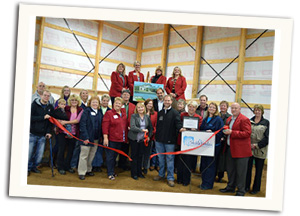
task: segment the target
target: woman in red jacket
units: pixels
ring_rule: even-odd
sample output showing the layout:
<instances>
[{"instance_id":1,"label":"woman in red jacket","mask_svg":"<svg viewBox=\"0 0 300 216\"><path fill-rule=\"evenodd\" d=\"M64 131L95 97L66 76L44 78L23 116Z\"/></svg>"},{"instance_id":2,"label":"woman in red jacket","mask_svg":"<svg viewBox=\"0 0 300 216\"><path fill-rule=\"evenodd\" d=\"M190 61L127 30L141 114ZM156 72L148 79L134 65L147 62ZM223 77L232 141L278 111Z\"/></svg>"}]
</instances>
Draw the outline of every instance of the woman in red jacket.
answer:
<instances>
[{"instance_id":1,"label":"woman in red jacket","mask_svg":"<svg viewBox=\"0 0 300 216\"><path fill-rule=\"evenodd\" d=\"M185 95L184 95L187 85L185 77L183 76L180 68L176 66L173 71L172 75L173 76L169 78L166 85L166 92L178 101L180 99L185 99Z\"/></svg>"},{"instance_id":2,"label":"woman in red jacket","mask_svg":"<svg viewBox=\"0 0 300 216\"><path fill-rule=\"evenodd\" d=\"M128 87L128 78L126 74L125 73L125 65L122 63L121 63L117 65L116 71L112 72L111 77L111 85L109 93L110 98L111 96L111 101L113 105L115 97L121 97L122 90L127 89Z\"/></svg>"},{"instance_id":3,"label":"woman in red jacket","mask_svg":"<svg viewBox=\"0 0 300 216\"><path fill-rule=\"evenodd\" d=\"M135 70L130 72L129 71L128 80L128 86L131 94L130 101L131 102L135 104L136 106L136 102L133 102L133 93L134 81L143 82L144 82L144 77L143 72L142 74L140 70L141 68L141 63L139 61L135 61L134 64L134 66Z\"/></svg>"},{"instance_id":4,"label":"woman in red jacket","mask_svg":"<svg viewBox=\"0 0 300 216\"><path fill-rule=\"evenodd\" d=\"M113 105L113 109L106 112L103 118L102 128L103 134L103 145L106 146L117 149L121 149L122 145L124 145L125 139L125 133L127 125L126 111L123 109L121 109L122 105L123 105L123 101L120 97L116 97ZM114 172L115 162L116 164L116 158L118 154L114 151L107 149L106 149L107 171L108 177L110 180L114 180L116 176Z\"/></svg>"},{"instance_id":5,"label":"woman in red jacket","mask_svg":"<svg viewBox=\"0 0 300 216\"><path fill-rule=\"evenodd\" d=\"M144 104L146 108L146 114L150 116L150 119L152 124L153 130L151 138L150 136L150 141L148 145L145 149L143 162L142 165L142 169L144 174L147 174L147 171L150 165L150 161L149 160L150 156L151 150L156 152L155 149L154 143L154 139L156 131L157 117L157 113L158 112L154 111L153 100L151 99L147 99L144 103ZM151 160L151 163L152 162L156 160L157 162L157 167L158 165L158 160L157 156ZM151 172L154 168L154 165L151 165L150 171L151 169Z\"/></svg>"},{"instance_id":6,"label":"woman in red jacket","mask_svg":"<svg viewBox=\"0 0 300 216\"><path fill-rule=\"evenodd\" d=\"M155 75L150 78L150 81L151 83L162 84L164 85L164 89L166 89L166 78L163 74L163 68L160 66L158 66L155 71Z\"/></svg>"}]
</instances>

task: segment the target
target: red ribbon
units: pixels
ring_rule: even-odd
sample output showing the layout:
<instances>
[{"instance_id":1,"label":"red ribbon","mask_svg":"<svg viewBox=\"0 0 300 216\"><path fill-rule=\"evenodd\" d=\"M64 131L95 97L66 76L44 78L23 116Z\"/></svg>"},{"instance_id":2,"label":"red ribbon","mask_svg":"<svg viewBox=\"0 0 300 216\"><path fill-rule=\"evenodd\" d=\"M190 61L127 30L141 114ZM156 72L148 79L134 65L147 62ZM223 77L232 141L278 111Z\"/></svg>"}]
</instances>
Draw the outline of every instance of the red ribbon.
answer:
<instances>
[{"instance_id":1,"label":"red ribbon","mask_svg":"<svg viewBox=\"0 0 300 216\"><path fill-rule=\"evenodd\" d=\"M66 129L58 120L52 117L50 117L49 120L51 123L55 125L66 133L73 137L74 138L80 141L84 142L84 140L82 140L76 137L67 130ZM128 161L132 161L132 159L126 154L122 151L117 149L111 148L107 146L101 145L96 143L90 142L88 142L88 143L99 146L103 148L109 149L125 156L130 160Z\"/></svg>"},{"instance_id":2,"label":"red ribbon","mask_svg":"<svg viewBox=\"0 0 300 216\"><path fill-rule=\"evenodd\" d=\"M147 148L148 145L148 137L147 132L144 132L144 143Z\"/></svg>"},{"instance_id":3,"label":"red ribbon","mask_svg":"<svg viewBox=\"0 0 300 216\"><path fill-rule=\"evenodd\" d=\"M205 142L198 146L190 149L188 149L181 151L173 152L157 153L150 156L150 160L151 159L156 156L160 154L165 155L177 155L191 151L192 151L201 147L205 144L213 137L223 129L229 129L229 127L230 126L226 125L220 129L219 130L214 132Z\"/></svg>"}]
</instances>

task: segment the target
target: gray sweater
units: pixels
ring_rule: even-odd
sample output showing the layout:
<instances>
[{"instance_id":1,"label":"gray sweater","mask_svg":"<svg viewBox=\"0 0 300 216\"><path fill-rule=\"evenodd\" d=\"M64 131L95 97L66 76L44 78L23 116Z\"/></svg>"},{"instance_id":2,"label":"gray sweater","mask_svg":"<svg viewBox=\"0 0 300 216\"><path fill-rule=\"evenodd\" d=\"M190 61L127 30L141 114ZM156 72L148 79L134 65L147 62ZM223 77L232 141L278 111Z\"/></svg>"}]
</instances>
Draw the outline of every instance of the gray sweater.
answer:
<instances>
[{"instance_id":1,"label":"gray sweater","mask_svg":"<svg viewBox=\"0 0 300 216\"><path fill-rule=\"evenodd\" d=\"M141 118L140 118L139 114L132 114L131 116L130 125L130 129L128 133L128 138L131 140L137 140L138 133L139 133L143 132L140 126L140 122ZM151 137L153 131L153 127L149 116L145 114L144 116L145 120L145 126L149 133L148 136Z\"/></svg>"}]
</instances>

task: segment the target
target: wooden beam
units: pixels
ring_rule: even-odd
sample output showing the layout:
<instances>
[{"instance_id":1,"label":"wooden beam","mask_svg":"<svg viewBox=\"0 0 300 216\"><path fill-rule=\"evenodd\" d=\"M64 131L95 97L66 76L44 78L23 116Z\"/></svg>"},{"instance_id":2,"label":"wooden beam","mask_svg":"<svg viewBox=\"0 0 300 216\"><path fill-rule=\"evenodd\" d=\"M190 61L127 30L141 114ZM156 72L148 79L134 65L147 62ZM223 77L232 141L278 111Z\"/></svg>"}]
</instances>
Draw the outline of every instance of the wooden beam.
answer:
<instances>
[{"instance_id":1,"label":"wooden beam","mask_svg":"<svg viewBox=\"0 0 300 216\"><path fill-rule=\"evenodd\" d=\"M140 62L141 62L142 51L143 43L144 24L145 25L144 23L140 23L139 26L138 38L137 51L137 55L136 60Z\"/></svg>"},{"instance_id":2,"label":"wooden beam","mask_svg":"<svg viewBox=\"0 0 300 216\"><path fill-rule=\"evenodd\" d=\"M210 80L202 80L198 83L201 85L205 85L209 83L210 81L210 85L226 85L226 83L222 80L213 80L211 83ZM226 80L226 82L230 85L235 85L237 84L237 80Z\"/></svg>"},{"instance_id":3,"label":"wooden beam","mask_svg":"<svg viewBox=\"0 0 300 216\"><path fill-rule=\"evenodd\" d=\"M170 25L168 24L164 24L164 26L163 41L162 48L161 61L161 65L163 69L163 75L167 74L166 73L167 59L167 55L169 39L170 29Z\"/></svg>"},{"instance_id":4,"label":"wooden beam","mask_svg":"<svg viewBox=\"0 0 300 216\"><path fill-rule=\"evenodd\" d=\"M93 80L92 88L95 92L97 89L98 78L99 68L99 62L101 51L102 38L103 32L103 21L100 21L99 24L98 31L98 35L96 51L95 66Z\"/></svg>"},{"instance_id":5,"label":"wooden beam","mask_svg":"<svg viewBox=\"0 0 300 216\"><path fill-rule=\"evenodd\" d=\"M272 85L272 80L243 80L243 85Z\"/></svg>"},{"instance_id":6,"label":"wooden beam","mask_svg":"<svg viewBox=\"0 0 300 216\"><path fill-rule=\"evenodd\" d=\"M40 69L41 59L42 51L43 37L44 33L45 19L46 18L42 17L41 22L39 38L37 50L36 62L33 85L32 92L33 94L36 91L39 80Z\"/></svg>"},{"instance_id":7,"label":"wooden beam","mask_svg":"<svg viewBox=\"0 0 300 216\"><path fill-rule=\"evenodd\" d=\"M208 40L203 41L203 44L207 45L208 44L221 43L226 42L235 41L240 39L240 36L235 36L233 37L229 37L216 39Z\"/></svg>"},{"instance_id":8,"label":"wooden beam","mask_svg":"<svg viewBox=\"0 0 300 216\"><path fill-rule=\"evenodd\" d=\"M200 73L201 52L202 48L203 34L203 26L198 26L197 29L197 34L196 47L195 60L193 76L192 91L192 97L197 97L198 88Z\"/></svg>"},{"instance_id":9,"label":"wooden beam","mask_svg":"<svg viewBox=\"0 0 300 216\"><path fill-rule=\"evenodd\" d=\"M244 76L245 57L246 47L246 43L247 29L243 28L241 29L240 42L239 56L238 63L237 81L236 90L235 101L239 103L241 103L242 92L242 88Z\"/></svg>"}]
</instances>

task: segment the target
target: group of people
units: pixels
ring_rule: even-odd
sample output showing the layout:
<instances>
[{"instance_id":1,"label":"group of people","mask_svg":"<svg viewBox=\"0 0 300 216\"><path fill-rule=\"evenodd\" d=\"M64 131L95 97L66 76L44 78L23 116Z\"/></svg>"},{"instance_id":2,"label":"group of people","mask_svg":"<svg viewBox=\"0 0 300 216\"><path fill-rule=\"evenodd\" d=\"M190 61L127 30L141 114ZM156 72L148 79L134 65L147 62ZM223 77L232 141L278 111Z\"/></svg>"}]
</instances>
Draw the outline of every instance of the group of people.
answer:
<instances>
[{"instance_id":1,"label":"group of people","mask_svg":"<svg viewBox=\"0 0 300 216\"><path fill-rule=\"evenodd\" d=\"M167 184L171 187L175 187L175 173L177 177L177 183L187 187L191 181L191 173L196 170L197 162L197 156L189 154L179 154L175 156L174 152L180 151L181 139L181 133L188 130L210 132L219 131L215 136L214 156L201 156L200 171L202 178L202 182L199 187L203 190L212 189L215 181L221 182L226 170L228 178L227 188L219 190L224 193L235 192L237 196L242 196L250 190L253 161L255 160L256 171L255 178L251 193L254 194L260 191L263 166L267 153L269 130L269 121L263 117L264 109L261 105L254 105L254 117L250 119L241 114L241 106L237 103L231 103L231 115L227 112L230 104L226 101L222 101L219 105L213 102L207 104L208 99L206 95L201 95L199 101L193 100L186 102L184 94L186 87L186 81L179 67L174 68L172 76L167 80L161 67L156 68L155 75L150 78L150 82L163 84L165 88L158 88L156 92L157 98L133 103L132 98L134 81L144 82L144 77L140 70L141 64L137 60L134 64L135 70L125 74L125 66L121 63L111 75L111 87L108 95L104 94L101 99L97 96L90 96L88 90L82 90L79 96L71 93L71 89L67 86L63 87L60 98L55 102L49 91L45 89L45 84L40 82L32 99L28 167L28 176L30 172L41 173L37 166L41 163L45 146L45 139L55 139L55 145L53 151L58 171L61 175L77 172L80 180L84 180L86 176L93 176L95 171L101 171L106 157L107 176L109 180L114 180L117 176L115 169L116 165L124 170L130 170L132 179L145 178L146 172L156 169L159 174L152 179L156 181L167 180ZM192 117L198 119L198 126L192 129L183 127L184 117ZM52 125L49 121L50 116L54 117L64 126L68 133L59 128ZM120 150L132 158L131 162L123 155L112 149ZM150 160L150 155L158 153L159 154ZM112 108L108 106L110 99L112 104ZM227 129L223 129L224 125L228 125ZM78 137L81 141L74 138Z\"/></svg>"}]
</instances>

